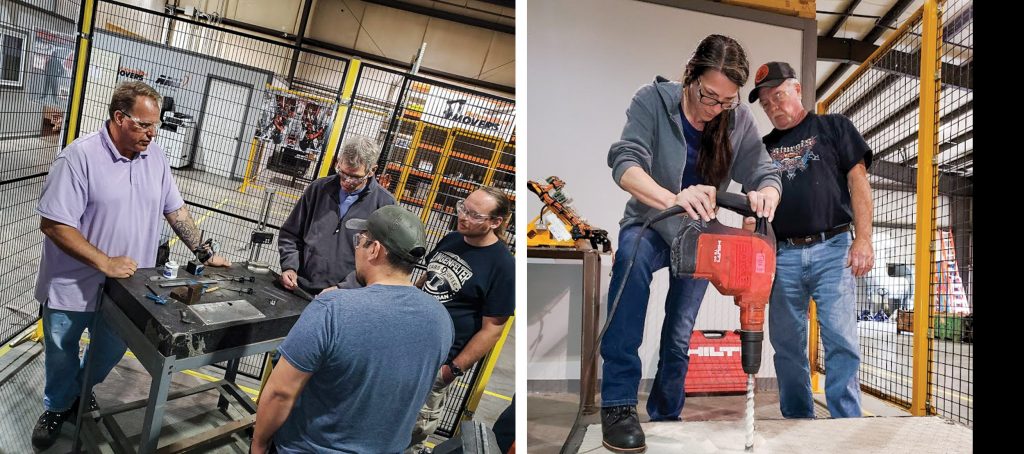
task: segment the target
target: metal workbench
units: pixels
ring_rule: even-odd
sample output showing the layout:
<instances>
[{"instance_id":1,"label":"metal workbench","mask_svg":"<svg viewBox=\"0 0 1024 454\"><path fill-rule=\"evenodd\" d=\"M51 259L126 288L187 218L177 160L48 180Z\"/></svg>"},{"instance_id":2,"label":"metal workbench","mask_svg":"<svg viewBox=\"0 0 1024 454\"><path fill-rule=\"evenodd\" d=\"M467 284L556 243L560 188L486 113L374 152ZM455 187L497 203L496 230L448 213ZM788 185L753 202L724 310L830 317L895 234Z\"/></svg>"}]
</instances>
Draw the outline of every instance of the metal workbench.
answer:
<instances>
[{"instance_id":1,"label":"metal workbench","mask_svg":"<svg viewBox=\"0 0 1024 454\"><path fill-rule=\"evenodd\" d=\"M580 399L583 404L583 414L596 413L599 408L596 404L598 359L594 354L598 346L596 342L600 327L601 256L601 251L593 248L586 241L580 241L576 248L540 247L527 247L527 258L533 258L581 261L583 266L582 281L583 294L581 304L582 310L581 343Z\"/></svg>"},{"instance_id":2,"label":"metal workbench","mask_svg":"<svg viewBox=\"0 0 1024 454\"><path fill-rule=\"evenodd\" d=\"M215 389L221 392L219 408L226 413L229 398L239 405L247 417L217 429L162 448L160 452L173 452L229 436L235 431L244 429L253 424L256 406L234 383L239 358L273 350L281 343L309 301L280 287L276 274L253 274L242 265L236 264L229 268L208 268L201 278L211 278L215 273L240 277L255 276L255 282L218 282L219 290L205 294L198 304L190 306L172 298L162 305L146 298L148 284L161 295L167 295L172 288L159 288L158 269L140 269L129 279L107 279L98 313L122 338L144 368L153 378L148 399L102 409L83 418L82 439L88 448L94 449L104 438L94 418L98 416L111 435L111 446L115 452L134 452L112 415L142 407L146 408L138 449L141 454L156 451L167 400ZM223 380L167 395L173 373L228 360L228 366ZM246 312L253 318L230 321L217 321L210 315L232 315ZM243 294L226 288L254 288L254 295ZM181 310L186 310L187 324L182 319ZM221 311L211 312L209 307L222 307ZM178 277L195 277L180 272Z\"/></svg>"}]
</instances>

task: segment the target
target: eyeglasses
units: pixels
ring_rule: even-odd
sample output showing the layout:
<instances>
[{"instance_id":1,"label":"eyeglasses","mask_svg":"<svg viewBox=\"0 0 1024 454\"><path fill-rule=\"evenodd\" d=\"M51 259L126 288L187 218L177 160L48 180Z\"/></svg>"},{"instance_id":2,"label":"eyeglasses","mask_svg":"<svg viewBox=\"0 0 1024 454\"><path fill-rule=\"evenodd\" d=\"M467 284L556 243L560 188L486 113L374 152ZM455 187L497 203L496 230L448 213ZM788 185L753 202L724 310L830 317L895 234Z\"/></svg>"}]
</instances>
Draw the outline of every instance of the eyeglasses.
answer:
<instances>
[{"instance_id":1,"label":"eyeglasses","mask_svg":"<svg viewBox=\"0 0 1024 454\"><path fill-rule=\"evenodd\" d=\"M788 90L784 89L777 91L768 97L759 97L759 102L763 109L767 111L771 107L774 105L777 106L783 101L789 97Z\"/></svg>"},{"instance_id":2,"label":"eyeglasses","mask_svg":"<svg viewBox=\"0 0 1024 454\"><path fill-rule=\"evenodd\" d=\"M124 116L130 119L134 123L137 128L144 131L148 130L155 133L162 124L162 122L158 121L154 123L148 123L140 122L132 116L123 110L119 110Z\"/></svg>"},{"instance_id":3,"label":"eyeglasses","mask_svg":"<svg viewBox=\"0 0 1024 454\"><path fill-rule=\"evenodd\" d=\"M366 180L372 176L372 172L368 172L362 176L357 176L349 174L341 170L338 166L336 170L339 176L343 182L352 183L360 183Z\"/></svg>"},{"instance_id":4,"label":"eyeglasses","mask_svg":"<svg viewBox=\"0 0 1024 454\"><path fill-rule=\"evenodd\" d=\"M731 110L737 108L740 103L737 93L737 99L733 99L732 101L722 101L716 98L704 94L702 87L702 84L699 78L697 79L698 85L699 102L704 105L711 106L721 105L723 110Z\"/></svg>"},{"instance_id":5,"label":"eyeglasses","mask_svg":"<svg viewBox=\"0 0 1024 454\"><path fill-rule=\"evenodd\" d=\"M354 233L352 238L353 240L353 247L360 247L362 242L363 238L369 239L365 231ZM369 240L366 247L369 247L369 244L373 244Z\"/></svg>"},{"instance_id":6,"label":"eyeglasses","mask_svg":"<svg viewBox=\"0 0 1024 454\"><path fill-rule=\"evenodd\" d=\"M456 204L456 209L458 214L466 216L470 220L474 222L479 223L484 222L496 216L478 213L471 211L466 208L463 200L459 200Z\"/></svg>"}]
</instances>

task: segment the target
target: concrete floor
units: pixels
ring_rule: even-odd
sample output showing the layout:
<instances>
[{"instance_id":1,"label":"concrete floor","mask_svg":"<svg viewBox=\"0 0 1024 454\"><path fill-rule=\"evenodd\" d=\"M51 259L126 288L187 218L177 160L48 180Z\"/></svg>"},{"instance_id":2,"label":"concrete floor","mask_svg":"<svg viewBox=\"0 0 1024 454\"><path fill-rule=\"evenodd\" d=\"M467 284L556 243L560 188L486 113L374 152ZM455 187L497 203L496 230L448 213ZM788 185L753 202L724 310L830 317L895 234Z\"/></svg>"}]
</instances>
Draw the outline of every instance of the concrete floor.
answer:
<instances>
[{"instance_id":1,"label":"concrete floor","mask_svg":"<svg viewBox=\"0 0 1024 454\"><path fill-rule=\"evenodd\" d=\"M937 417L907 418L894 420L882 418L792 420L760 420L756 422L753 448L752 452L765 454L774 453L785 454L816 453L848 454L908 452L919 454L948 454L973 452L971 430L945 421ZM740 422L726 421L695 421L697 422L649 423L643 425L650 454L687 452L695 454L728 453L744 453L745 430ZM611 453L601 445L600 424L590 427L579 452L594 453Z\"/></svg>"},{"instance_id":2,"label":"concrete floor","mask_svg":"<svg viewBox=\"0 0 1024 454\"><path fill-rule=\"evenodd\" d=\"M755 432L754 453L872 453L876 452L947 453L972 452L973 431L961 425L951 423L936 417L914 418L901 409L867 395L861 395L865 418L837 420L829 418L822 395L816 395L816 420L785 420L778 409L778 393L759 390L755 397ZM682 415L683 422L650 422L644 411L647 395L641 392L638 409L648 442L648 453L712 453L743 452L745 434L743 423L745 395L700 396L688 396ZM530 453L556 454L568 435L577 411L578 396L567 393L530 393L528 398L527 437ZM585 416L583 420L588 427L579 453L600 453L609 452L601 446L601 428L598 414Z\"/></svg>"},{"instance_id":3,"label":"concrete floor","mask_svg":"<svg viewBox=\"0 0 1024 454\"><path fill-rule=\"evenodd\" d=\"M897 334L895 317L887 321L857 321L861 353L860 378L862 385L868 386L887 395L898 396L909 400L912 394L914 349L912 333ZM932 355L931 373L932 393L932 405L938 415L973 428L973 344L947 340L931 339L929 347Z\"/></svg>"}]
</instances>

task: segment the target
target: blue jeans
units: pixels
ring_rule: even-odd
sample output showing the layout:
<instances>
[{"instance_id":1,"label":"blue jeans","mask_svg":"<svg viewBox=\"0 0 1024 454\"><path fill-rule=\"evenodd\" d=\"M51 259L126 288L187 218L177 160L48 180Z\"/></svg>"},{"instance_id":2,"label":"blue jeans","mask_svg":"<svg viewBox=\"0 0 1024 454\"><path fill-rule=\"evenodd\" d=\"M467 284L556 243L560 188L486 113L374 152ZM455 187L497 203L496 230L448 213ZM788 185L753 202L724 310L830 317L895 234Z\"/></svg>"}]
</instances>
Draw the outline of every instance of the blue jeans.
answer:
<instances>
[{"instance_id":1,"label":"blue jeans","mask_svg":"<svg viewBox=\"0 0 1024 454\"><path fill-rule=\"evenodd\" d=\"M648 229L643 232L635 262L623 290L617 311L601 343L601 354L604 361L601 394L602 407L636 405L642 370L638 349L643 339L644 324L650 295L650 286L654 272L670 265L670 247L654 230ZM652 420L678 420L685 401L684 384L689 362L688 349L694 322L708 284L707 280L677 279L671 278L665 305L665 316L661 334L659 358L655 380L647 404L647 412ZM619 234L618 251L615 255L609 293L609 307L620 285L640 231L640 224L623 228Z\"/></svg>"},{"instance_id":2,"label":"blue jeans","mask_svg":"<svg viewBox=\"0 0 1024 454\"><path fill-rule=\"evenodd\" d=\"M126 351L126 345L95 312L76 312L51 309L44 304L42 309L43 331L45 354L45 370L44 407L50 411L63 411L69 409L80 393L85 365L84 358L79 359L79 342L85 328L90 328L90 342L85 354L94 354L90 383L94 385L102 381L120 360Z\"/></svg>"},{"instance_id":3,"label":"blue jeans","mask_svg":"<svg viewBox=\"0 0 1024 454\"><path fill-rule=\"evenodd\" d=\"M813 297L816 304L822 342L824 347L826 376L825 389L827 405L833 418L861 416L859 385L857 374L860 358L856 319L856 283L851 269L846 266L852 239L850 233L843 233L823 242L808 246L794 246L780 241L777 253L776 275L769 305L769 320L770 341L775 351L774 362L778 378L781 412L785 418L814 418L807 343L809 299Z\"/></svg>"}]
</instances>

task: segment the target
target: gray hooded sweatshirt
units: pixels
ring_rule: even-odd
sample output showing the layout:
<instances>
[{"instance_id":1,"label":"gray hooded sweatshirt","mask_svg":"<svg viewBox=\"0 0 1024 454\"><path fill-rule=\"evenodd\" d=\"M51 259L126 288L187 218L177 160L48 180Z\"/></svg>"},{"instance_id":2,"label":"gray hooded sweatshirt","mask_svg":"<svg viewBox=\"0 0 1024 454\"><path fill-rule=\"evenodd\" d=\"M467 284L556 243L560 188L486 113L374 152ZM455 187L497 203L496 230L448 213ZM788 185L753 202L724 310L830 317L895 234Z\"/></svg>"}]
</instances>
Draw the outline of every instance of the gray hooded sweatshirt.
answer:
<instances>
[{"instance_id":1,"label":"gray hooded sweatshirt","mask_svg":"<svg viewBox=\"0 0 1024 454\"><path fill-rule=\"evenodd\" d=\"M620 138L610 146L607 161L612 170L614 181L621 186L622 174L631 167L638 166L664 188L674 193L680 192L686 159L686 145L681 125L680 104L683 84L657 76L654 83L641 87L634 96L626 112L627 119ZM725 111L720 115L732 115L729 133L734 155L727 179L717 187L718 192L727 191L730 179L742 184L743 193L772 186L782 193L781 180L762 142L749 106L742 104L732 111ZM649 207L632 196L626 205L620 228L635 224L642 224L647 218L661 210ZM673 238L689 217L684 215L670 217L651 226L670 245Z\"/></svg>"}]
</instances>

